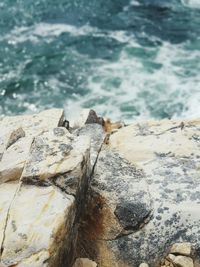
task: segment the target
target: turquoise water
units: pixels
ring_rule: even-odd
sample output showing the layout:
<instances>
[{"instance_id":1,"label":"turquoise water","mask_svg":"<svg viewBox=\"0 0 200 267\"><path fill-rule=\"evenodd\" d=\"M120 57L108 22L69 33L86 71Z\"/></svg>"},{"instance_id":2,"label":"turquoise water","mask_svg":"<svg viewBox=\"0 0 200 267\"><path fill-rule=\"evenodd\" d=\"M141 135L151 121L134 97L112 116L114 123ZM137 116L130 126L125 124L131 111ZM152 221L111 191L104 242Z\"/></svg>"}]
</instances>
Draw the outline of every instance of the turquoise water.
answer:
<instances>
[{"instance_id":1,"label":"turquoise water","mask_svg":"<svg viewBox=\"0 0 200 267\"><path fill-rule=\"evenodd\" d=\"M135 119L184 117L200 116L200 0L137 0L14 0L1 0L0 6L0 114L9 114L30 113L52 107L64 107L68 115L72 116L78 113L81 107L93 107L101 114L116 119L122 119L128 121Z\"/></svg>"}]
</instances>

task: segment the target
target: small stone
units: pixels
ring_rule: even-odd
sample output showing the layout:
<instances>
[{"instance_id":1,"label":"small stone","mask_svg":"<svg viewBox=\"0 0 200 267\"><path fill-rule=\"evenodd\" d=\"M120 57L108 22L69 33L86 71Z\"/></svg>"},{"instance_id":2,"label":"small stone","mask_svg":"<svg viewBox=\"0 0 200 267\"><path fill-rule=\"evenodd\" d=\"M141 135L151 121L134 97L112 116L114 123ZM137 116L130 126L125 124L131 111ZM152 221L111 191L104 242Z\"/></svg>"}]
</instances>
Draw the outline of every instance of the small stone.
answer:
<instances>
[{"instance_id":1,"label":"small stone","mask_svg":"<svg viewBox=\"0 0 200 267\"><path fill-rule=\"evenodd\" d=\"M169 266L170 264L171 263L167 260L165 260L165 266Z\"/></svg>"},{"instance_id":2,"label":"small stone","mask_svg":"<svg viewBox=\"0 0 200 267\"><path fill-rule=\"evenodd\" d=\"M173 244L170 250L171 253L174 254L182 255L186 256L190 256L191 254L191 244L189 242L186 242L182 243L177 243Z\"/></svg>"},{"instance_id":3,"label":"small stone","mask_svg":"<svg viewBox=\"0 0 200 267\"><path fill-rule=\"evenodd\" d=\"M172 262L173 262L176 257L175 255L171 254L170 254L165 258L168 260Z\"/></svg>"},{"instance_id":4,"label":"small stone","mask_svg":"<svg viewBox=\"0 0 200 267\"><path fill-rule=\"evenodd\" d=\"M73 266L74 267L97 267L97 264L93 261L90 260L86 258L78 258Z\"/></svg>"},{"instance_id":5,"label":"small stone","mask_svg":"<svg viewBox=\"0 0 200 267\"><path fill-rule=\"evenodd\" d=\"M146 263L142 263L138 266L141 267L148 267L150 266Z\"/></svg>"},{"instance_id":6,"label":"small stone","mask_svg":"<svg viewBox=\"0 0 200 267\"><path fill-rule=\"evenodd\" d=\"M179 267L194 267L193 261L190 257L182 256L176 256L173 262L175 264Z\"/></svg>"}]
</instances>

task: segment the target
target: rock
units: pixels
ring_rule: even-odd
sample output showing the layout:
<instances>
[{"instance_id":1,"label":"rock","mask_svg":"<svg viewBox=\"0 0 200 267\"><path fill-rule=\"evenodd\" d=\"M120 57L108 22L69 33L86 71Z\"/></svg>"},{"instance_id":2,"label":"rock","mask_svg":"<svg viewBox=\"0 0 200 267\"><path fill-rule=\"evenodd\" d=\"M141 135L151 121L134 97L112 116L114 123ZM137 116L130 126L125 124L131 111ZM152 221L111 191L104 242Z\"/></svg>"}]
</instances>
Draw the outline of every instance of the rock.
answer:
<instances>
[{"instance_id":1,"label":"rock","mask_svg":"<svg viewBox=\"0 0 200 267\"><path fill-rule=\"evenodd\" d=\"M97 267L97 264L95 262L90 260L86 258L79 258L79 260L78 258L73 266L74 267Z\"/></svg>"},{"instance_id":2,"label":"rock","mask_svg":"<svg viewBox=\"0 0 200 267\"><path fill-rule=\"evenodd\" d=\"M53 109L51 110L44 111L38 114L32 115L27 115L12 117L5 117L0 123L1 128L0 139L0 183L2 182L14 180L19 180L23 170L32 143L34 138L35 137L43 132L47 131L50 129L61 125L64 119L64 114L62 109Z\"/></svg>"},{"instance_id":3,"label":"rock","mask_svg":"<svg viewBox=\"0 0 200 267\"><path fill-rule=\"evenodd\" d=\"M91 109L83 109L78 118L73 121L72 120L71 127L75 129L80 128L81 128L86 124L99 124L103 126L104 124L104 119L100 117L98 117L95 111Z\"/></svg>"},{"instance_id":4,"label":"rock","mask_svg":"<svg viewBox=\"0 0 200 267\"><path fill-rule=\"evenodd\" d=\"M22 128L25 133L26 137L35 136L40 133L49 129L54 128L58 126L62 126L64 119L64 111L61 109L49 109L33 115L24 115L20 116L6 117L0 122L3 129L10 129L12 130L18 128Z\"/></svg>"},{"instance_id":5,"label":"rock","mask_svg":"<svg viewBox=\"0 0 200 267\"><path fill-rule=\"evenodd\" d=\"M75 204L74 197L70 196L64 197L62 193L55 189L51 186L47 187L40 187L29 185L22 185L17 191L15 196L11 204L2 247L1 263L4 266L25 266L29 267L36 266L57 266L67 266L63 264L65 249L70 249L70 236L71 228L74 222L75 212Z\"/></svg>"},{"instance_id":6,"label":"rock","mask_svg":"<svg viewBox=\"0 0 200 267\"><path fill-rule=\"evenodd\" d=\"M119 260L118 249L115 243L119 240L126 243L127 238L125 235L135 232L147 223L152 212L151 201L148 191L148 187L146 183L146 179L143 172L132 165L116 153L110 150L104 145L100 153L94 170L94 174L91 180L89 197L85 211L85 215L83 219L84 223L80 231L82 234L79 239L84 247L82 250L87 251L86 255L88 255L97 262L98 266L117 266L124 263ZM138 247L133 246L128 248L133 257L137 257L138 251ZM120 248L120 253L128 253ZM116 251L116 255L113 255L112 249ZM101 258L101 262L97 260Z\"/></svg>"},{"instance_id":7,"label":"rock","mask_svg":"<svg viewBox=\"0 0 200 267\"><path fill-rule=\"evenodd\" d=\"M199 230L200 220L199 206L200 190L199 168L200 164L200 121L191 121L185 122L183 128L180 121L162 120L164 121L151 121L144 123L136 123L118 130L115 134L111 135L109 144L111 149L116 149L120 155L127 159L130 163L137 164L138 167L143 169L146 176L146 180L152 200L153 214L148 224L142 229L126 237L126 239L117 239L111 242L111 247L113 252L118 251L119 258L123 258L131 266L137 265L139 261L147 261L150 265L154 266L170 247L174 243L182 241L191 243L195 250L200 250L199 244L200 234ZM136 258L132 251L133 247L141 247ZM122 249L127 252L122 254Z\"/></svg>"},{"instance_id":8,"label":"rock","mask_svg":"<svg viewBox=\"0 0 200 267\"><path fill-rule=\"evenodd\" d=\"M21 138L23 139L19 139L16 143L11 146L5 151L4 152L2 159L0 163L0 183L11 181L15 181L20 179L21 175L27 159L33 139L31 138Z\"/></svg>"},{"instance_id":9,"label":"rock","mask_svg":"<svg viewBox=\"0 0 200 267\"><path fill-rule=\"evenodd\" d=\"M149 265L145 263L142 263L138 266L141 267L149 267Z\"/></svg>"},{"instance_id":10,"label":"rock","mask_svg":"<svg viewBox=\"0 0 200 267\"><path fill-rule=\"evenodd\" d=\"M85 136L90 139L90 160L92 168L94 166L96 161L97 161L98 155L101 149L101 148L107 137L107 133L106 133L101 125L95 123L93 124L87 124L80 128L74 132L74 135L79 136Z\"/></svg>"},{"instance_id":11,"label":"rock","mask_svg":"<svg viewBox=\"0 0 200 267\"><path fill-rule=\"evenodd\" d=\"M189 242L185 242L183 243L179 243L173 244L170 250L170 253L175 254L183 255L188 256L192 255L191 254L191 250L192 248L190 243Z\"/></svg>"},{"instance_id":12,"label":"rock","mask_svg":"<svg viewBox=\"0 0 200 267\"><path fill-rule=\"evenodd\" d=\"M167 254L169 255L165 258L167 259L168 259L168 260L173 262L176 256L172 254Z\"/></svg>"},{"instance_id":13,"label":"rock","mask_svg":"<svg viewBox=\"0 0 200 267\"><path fill-rule=\"evenodd\" d=\"M182 256L176 256L173 262L176 266L181 267L194 267L193 261L190 257Z\"/></svg>"},{"instance_id":14,"label":"rock","mask_svg":"<svg viewBox=\"0 0 200 267\"><path fill-rule=\"evenodd\" d=\"M5 128L4 129L0 123L1 128L0 139L0 162L1 160L5 150L7 149L19 139L23 137L25 137L25 133L21 127L20 128L12 129L12 130Z\"/></svg>"},{"instance_id":15,"label":"rock","mask_svg":"<svg viewBox=\"0 0 200 267\"><path fill-rule=\"evenodd\" d=\"M57 266L61 267L72 266L75 256L75 249L78 231L79 222L85 199L91 172L90 161L90 139L86 136L78 136L70 134L67 129L60 127L56 127L61 123L62 119L57 120L54 116L48 116L49 112L43 112L44 119L41 115L23 117L21 120L22 127L25 133L25 137L20 138L8 146L4 152L0 165L0 209L1 213L0 220L0 267L7 267L15 266L22 267L48 267ZM4 126L9 121L13 121L10 126L16 127L19 121L15 118L4 119ZM51 118L55 127L51 127L49 123ZM25 122L28 117L30 122ZM36 120L36 125L32 122ZM39 126L37 123L43 123Z\"/></svg>"}]
</instances>

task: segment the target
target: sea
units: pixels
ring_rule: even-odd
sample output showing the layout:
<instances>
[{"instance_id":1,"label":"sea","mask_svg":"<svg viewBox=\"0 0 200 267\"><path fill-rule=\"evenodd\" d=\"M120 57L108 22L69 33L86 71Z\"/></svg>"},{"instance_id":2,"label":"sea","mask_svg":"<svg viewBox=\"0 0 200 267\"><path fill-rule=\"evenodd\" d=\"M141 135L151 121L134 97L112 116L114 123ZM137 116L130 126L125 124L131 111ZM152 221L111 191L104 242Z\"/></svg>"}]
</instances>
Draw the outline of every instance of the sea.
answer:
<instances>
[{"instance_id":1,"label":"sea","mask_svg":"<svg viewBox=\"0 0 200 267\"><path fill-rule=\"evenodd\" d=\"M0 0L0 116L33 113L49 108L65 108L66 118L76 116L82 108L93 108L101 115L116 121L121 120L127 122L150 119L175 118L187 118L200 117L200 0Z\"/></svg>"}]
</instances>

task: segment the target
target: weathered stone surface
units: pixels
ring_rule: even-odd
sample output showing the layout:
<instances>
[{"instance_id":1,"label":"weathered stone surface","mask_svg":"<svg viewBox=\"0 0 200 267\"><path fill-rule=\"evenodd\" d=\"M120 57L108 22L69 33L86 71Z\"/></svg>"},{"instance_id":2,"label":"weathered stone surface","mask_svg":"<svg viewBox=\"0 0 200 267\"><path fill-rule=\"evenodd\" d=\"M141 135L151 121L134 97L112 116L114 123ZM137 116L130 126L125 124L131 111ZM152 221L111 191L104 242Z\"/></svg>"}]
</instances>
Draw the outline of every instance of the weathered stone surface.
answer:
<instances>
[{"instance_id":1,"label":"weathered stone surface","mask_svg":"<svg viewBox=\"0 0 200 267\"><path fill-rule=\"evenodd\" d=\"M102 146L107 137L107 133L104 130L102 126L96 123L92 123L94 124L87 124L75 131L74 134L78 136L82 136L90 139L90 162L92 167L94 166L96 161L97 161L99 152L100 152Z\"/></svg>"},{"instance_id":2,"label":"weathered stone surface","mask_svg":"<svg viewBox=\"0 0 200 267\"><path fill-rule=\"evenodd\" d=\"M149 267L149 265L145 263L143 263L138 266L140 267Z\"/></svg>"},{"instance_id":3,"label":"weathered stone surface","mask_svg":"<svg viewBox=\"0 0 200 267\"><path fill-rule=\"evenodd\" d=\"M0 183L7 181L15 180L19 180L23 170L34 137L35 137L43 132L47 131L52 128L62 125L64 118L64 114L62 109L53 109L51 110L44 111L38 114L32 115L28 115L12 117L6 117L1 121L0 146Z\"/></svg>"},{"instance_id":4,"label":"weathered stone surface","mask_svg":"<svg viewBox=\"0 0 200 267\"><path fill-rule=\"evenodd\" d=\"M93 261L90 260L86 258L78 258L73 266L74 267L97 267L97 264Z\"/></svg>"},{"instance_id":5,"label":"weathered stone surface","mask_svg":"<svg viewBox=\"0 0 200 267\"><path fill-rule=\"evenodd\" d=\"M166 258L167 260L168 258L168 260L173 262L176 256L172 254L168 254Z\"/></svg>"},{"instance_id":6,"label":"weathered stone surface","mask_svg":"<svg viewBox=\"0 0 200 267\"><path fill-rule=\"evenodd\" d=\"M22 185L18 191L11 205L5 233L5 238L3 244L3 252L1 258L1 264L4 266L23 266L24 259L27 266L35 266L36 254L37 258L38 266L55 266L55 262L60 266L64 266L59 254L62 251L63 247L67 241L69 231L74 221L75 211L75 205L74 198L71 196L64 197L62 193L52 187L39 187L27 185Z\"/></svg>"},{"instance_id":7,"label":"weathered stone surface","mask_svg":"<svg viewBox=\"0 0 200 267\"><path fill-rule=\"evenodd\" d=\"M198 252L199 246L200 231L199 233L200 217L199 209L200 205L200 181L199 177L200 155L200 121L194 121L186 122L165 120L158 122L154 121L140 124L134 124L121 129L110 137L110 147L116 150L130 162L135 163L145 171L150 193L153 200L153 215L150 221L144 228L133 234L116 240L110 241L110 249L132 267L142 261L148 262L150 266L154 266L155 262L166 252L173 243L182 241L191 243ZM134 248L137 248L138 257L135 257Z\"/></svg>"},{"instance_id":8,"label":"weathered stone surface","mask_svg":"<svg viewBox=\"0 0 200 267\"><path fill-rule=\"evenodd\" d=\"M185 243L177 243L173 244L170 250L170 253L175 254L183 255L188 256L192 255L191 254L191 252L192 246L191 248L191 243L187 242L183 242Z\"/></svg>"},{"instance_id":9,"label":"weathered stone surface","mask_svg":"<svg viewBox=\"0 0 200 267\"><path fill-rule=\"evenodd\" d=\"M66 128L56 126L62 125L61 111L56 114L51 119L50 112L42 112L43 115L25 116L21 119L22 128L25 133L25 137L19 138L6 147L0 165L0 265L2 267L61 267L72 266L74 259L78 225L86 194L91 170L90 163L90 138L86 136L78 136L70 134ZM18 118L14 118L4 119L4 125L10 125L10 128L18 126ZM27 123L27 117L31 121Z\"/></svg>"},{"instance_id":10,"label":"weathered stone surface","mask_svg":"<svg viewBox=\"0 0 200 267\"><path fill-rule=\"evenodd\" d=\"M6 150L3 155L2 159L0 163L0 183L17 180L19 180L21 176L24 166L28 157L31 145L34 139L30 138L23 138L21 139L20 139Z\"/></svg>"},{"instance_id":11,"label":"weathered stone surface","mask_svg":"<svg viewBox=\"0 0 200 267\"><path fill-rule=\"evenodd\" d=\"M194 267L193 261L190 257L182 256L176 256L174 260L173 261L174 264L179 267Z\"/></svg>"},{"instance_id":12,"label":"weathered stone surface","mask_svg":"<svg viewBox=\"0 0 200 267\"><path fill-rule=\"evenodd\" d=\"M0 124L1 129L0 138L0 161L1 161L4 151L13 144L19 139L25 136L25 133L21 127L19 128L14 129L10 130L10 129L4 127Z\"/></svg>"},{"instance_id":13,"label":"weathered stone surface","mask_svg":"<svg viewBox=\"0 0 200 267\"><path fill-rule=\"evenodd\" d=\"M24 130L25 134L27 137L34 136L41 133L43 131L47 131L47 130L58 126L62 126L62 124L64 120L64 111L61 109L49 109L51 110L46 110L34 115L25 115L19 116L5 117L1 122L1 127L4 129L10 129L12 130L17 128L21 128Z\"/></svg>"},{"instance_id":14,"label":"weathered stone surface","mask_svg":"<svg viewBox=\"0 0 200 267\"><path fill-rule=\"evenodd\" d=\"M78 137L73 137L64 127L58 127L43 133L35 138L31 146L30 153L25 168L23 172L22 179L25 183L30 184L48 185L52 183L56 185L61 189L67 193L72 194L76 194L77 190L82 185L81 180L83 176L88 171L86 170L90 167L89 162L89 155L90 143L88 138L82 136Z\"/></svg>"},{"instance_id":15,"label":"weathered stone surface","mask_svg":"<svg viewBox=\"0 0 200 267\"><path fill-rule=\"evenodd\" d=\"M142 171L138 169L119 156L119 154L112 151L105 146L104 146L99 155L94 171L90 186L90 191L88 199L88 203L85 212L84 222L81 231L80 243L83 240L84 251L86 251L90 257L96 260L99 266L112 266L112 264L116 264L117 258L113 255L108 254L112 254L112 250L108 251L110 240L114 240L136 231L145 225L149 219L152 211L151 205L151 201L145 177ZM136 255L136 250L131 249L130 253Z\"/></svg>"},{"instance_id":16,"label":"weathered stone surface","mask_svg":"<svg viewBox=\"0 0 200 267\"><path fill-rule=\"evenodd\" d=\"M71 127L77 129L77 128L81 128L86 124L99 124L103 126L104 125L104 121L103 118L97 116L96 112L94 110L90 109L83 109L80 114L78 118L77 118L73 121L70 124Z\"/></svg>"},{"instance_id":17,"label":"weathered stone surface","mask_svg":"<svg viewBox=\"0 0 200 267\"><path fill-rule=\"evenodd\" d=\"M7 214L10 207L10 205L14 197L16 191L18 187L18 183L14 183L10 184L11 183L6 183L4 184L0 184L0 248L1 248L4 237L5 228L7 223ZM0 265L1 267L1 263L0 261Z\"/></svg>"}]
</instances>

